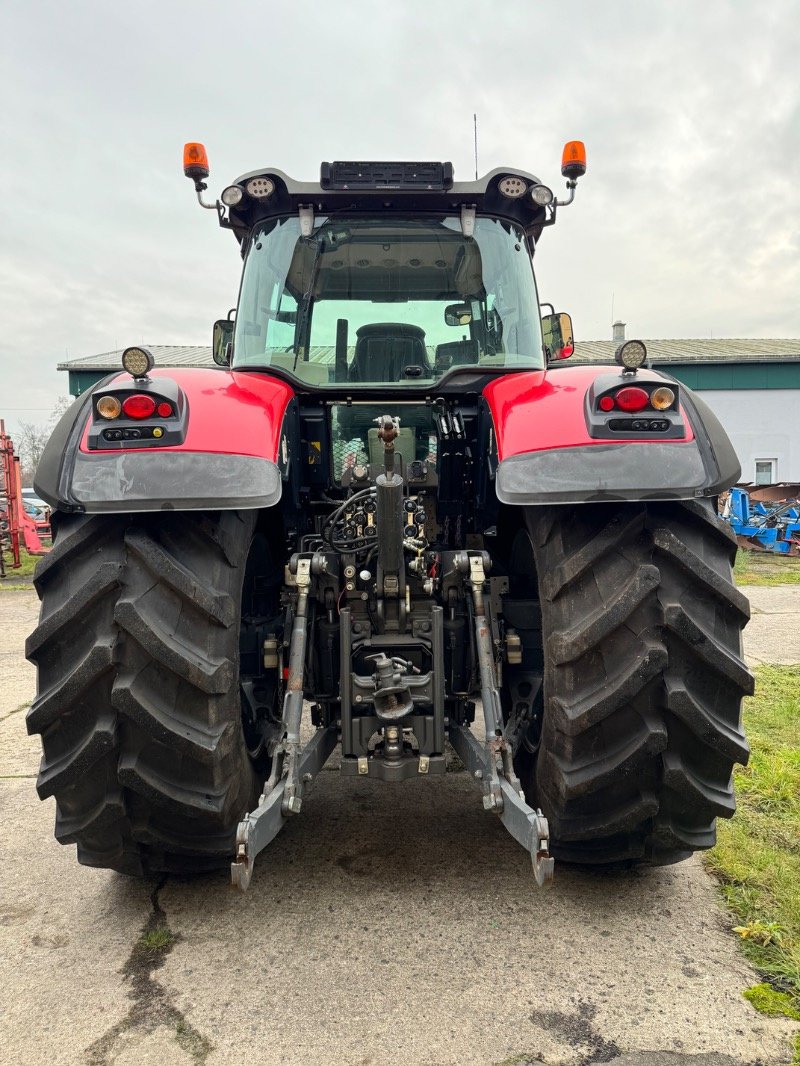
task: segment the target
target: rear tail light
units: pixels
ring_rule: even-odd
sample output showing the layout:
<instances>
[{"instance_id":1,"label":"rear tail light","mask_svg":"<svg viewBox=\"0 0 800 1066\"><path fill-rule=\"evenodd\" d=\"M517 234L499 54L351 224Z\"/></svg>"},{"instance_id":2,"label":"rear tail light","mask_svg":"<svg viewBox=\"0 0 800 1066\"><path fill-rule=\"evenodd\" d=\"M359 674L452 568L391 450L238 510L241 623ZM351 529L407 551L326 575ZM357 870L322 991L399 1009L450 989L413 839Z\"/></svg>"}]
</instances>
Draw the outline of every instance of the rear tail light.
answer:
<instances>
[{"instance_id":1,"label":"rear tail light","mask_svg":"<svg viewBox=\"0 0 800 1066\"><path fill-rule=\"evenodd\" d=\"M142 394L135 394L126 398L122 404L122 410L127 417L134 419L144 419L152 416L156 410L156 404L152 397Z\"/></svg>"},{"instance_id":2,"label":"rear tail light","mask_svg":"<svg viewBox=\"0 0 800 1066\"><path fill-rule=\"evenodd\" d=\"M667 387L660 387L651 394L650 401L653 407L657 410L665 410L672 406L675 400L675 394L673 390Z\"/></svg>"},{"instance_id":3,"label":"rear tail light","mask_svg":"<svg viewBox=\"0 0 800 1066\"><path fill-rule=\"evenodd\" d=\"M650 399L649 393L644 389L637 387L627 387L620 390L616 393L615 400L616 405L620 410L631 413L641 411L649 405Z\"/></svg>"},{"instance_id":4,"label":"rear tail light","mask_svg":"<svg viewBox=\"0 0 800 1066\"><path fill-rule=\"evenodd\" d=\"M171 404L167 402L160 402L157 408L157 412L160 417L170 417L173 413L173 409Z\"/></svg>"},{"instance_id":5,"label":"rear tail light","mask_svg":"<svg viewBox=\"0 0 800 1066\"><path fill-rule=\"evenodd\" d=\"M103 396L97 402L96 408L98 413L102 418L109 419L115 419L120 415L121 409L120 401L115 396Z\"/></svg>"}]
</instances>

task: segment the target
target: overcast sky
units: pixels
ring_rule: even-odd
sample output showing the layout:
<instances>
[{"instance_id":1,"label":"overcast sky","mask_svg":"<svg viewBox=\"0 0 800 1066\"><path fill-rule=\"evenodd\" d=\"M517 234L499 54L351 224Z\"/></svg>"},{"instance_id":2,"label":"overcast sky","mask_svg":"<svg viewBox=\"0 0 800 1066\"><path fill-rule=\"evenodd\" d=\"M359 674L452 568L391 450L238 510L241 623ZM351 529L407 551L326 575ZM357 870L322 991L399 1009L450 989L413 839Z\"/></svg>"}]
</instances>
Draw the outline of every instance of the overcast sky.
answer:
<instances>
[{"instance_id":1,"label":"overcast sky","mask_svg":"<svg viewBox=\"0 0 800 1066\"><path fill-rule=\"evenodd\" d=\"M0 10L0 368L0 413L14 429L21 420L43 423L67 383L56 362L138 343L210 344L211 323L235 303L240 265L236 243L197 203L180 165L183 142L204 141L211 161L210 194L216 195L239 173L272 164L301 180L317 180L321 159L452 159L458 181L473 174L472 113L477 111L480 172L505 164L526 169L560 191L560 154L565 139L584 139L589 163L574 205L563 210L536 252L540 297L572 313L577 339L609 338L612 313L628 322L628 337L800 337L800 78L800 4L795 0L550 0L438 3L433 0L341 0L337 3L243 2L3 0Z\"/></svg>"}]
</instances>

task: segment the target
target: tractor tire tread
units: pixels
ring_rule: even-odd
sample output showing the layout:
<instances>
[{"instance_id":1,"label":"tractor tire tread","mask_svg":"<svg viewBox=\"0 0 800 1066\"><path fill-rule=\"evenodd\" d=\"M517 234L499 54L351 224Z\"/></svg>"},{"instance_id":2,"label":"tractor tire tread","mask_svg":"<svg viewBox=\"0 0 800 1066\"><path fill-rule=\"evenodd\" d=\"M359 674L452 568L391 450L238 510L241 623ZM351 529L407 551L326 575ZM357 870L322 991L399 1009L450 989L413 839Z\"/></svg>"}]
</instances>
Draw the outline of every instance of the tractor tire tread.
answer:
<instances>
[{"instance_id":1,"label":"tractor tire tread","mask_svg":"<svg viewBox=\"0 0 800 1066\"><path fill-rule=\"evenodd\" d=\"M741 726L741 699L753 691L753 679L742 658L741 631L750 615L746 599L733 585L731 568L737 546L707 500L638 504L604 504L526 510L526 523L539 580L545 662L542 738L537 754L522 756L519 766L526 795L542 808L551 826L551 851L558 860L599 863L624 861L675 862L696 850L714 845L716 817L730 817L735 809L732 779L733 762L747 762L749 751Z\"/></svg>"},{"instance_id":2,"label":"tractor tire tread","mask_svg":"<svg viewBox=\"0 0 800 1066\"><path fill-rule=\"evenodd\" d=\"M40 624L28 640L27 654L38 666L40 692L27 715L28 731L41 734L43 753L37 787L40 795L56 797L56 838L66 844L76 844L79 862L136 875L207 870L226 865L233 854L236 826L257 799L261 782L249 758L241 726L238 675L239 634L238 605L246 559L255 524L254 512L172 512L155 515L56 515L54 551L40 565L35 582L42 601Z\"/></svg>"}]
</instances>

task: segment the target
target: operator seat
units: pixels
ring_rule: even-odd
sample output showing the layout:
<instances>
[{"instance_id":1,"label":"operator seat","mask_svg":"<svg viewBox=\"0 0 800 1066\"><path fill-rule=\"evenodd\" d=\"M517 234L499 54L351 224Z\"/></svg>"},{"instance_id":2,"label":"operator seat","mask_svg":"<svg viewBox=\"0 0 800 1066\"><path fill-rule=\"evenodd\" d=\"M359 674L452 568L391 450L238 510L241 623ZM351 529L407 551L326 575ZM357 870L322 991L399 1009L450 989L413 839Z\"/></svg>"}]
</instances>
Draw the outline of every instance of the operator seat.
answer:
<instances>
[{"instance_id":1,"label":"operator seat","mask_svg":"<svg viewBox=\"0 0 800 1066\"><path fill-rule=\"evenodd\" d=\"M348 372L348 380L352 382L393 382L406 381L413 382L416 378L406 374L406 368L412 366L421 367L422 372L415 377L431 377L431 368L425 345L425 332L419 326L403 323L378 323L364 325L357 329L354 356Z\"/></svg>"}]
</instances>

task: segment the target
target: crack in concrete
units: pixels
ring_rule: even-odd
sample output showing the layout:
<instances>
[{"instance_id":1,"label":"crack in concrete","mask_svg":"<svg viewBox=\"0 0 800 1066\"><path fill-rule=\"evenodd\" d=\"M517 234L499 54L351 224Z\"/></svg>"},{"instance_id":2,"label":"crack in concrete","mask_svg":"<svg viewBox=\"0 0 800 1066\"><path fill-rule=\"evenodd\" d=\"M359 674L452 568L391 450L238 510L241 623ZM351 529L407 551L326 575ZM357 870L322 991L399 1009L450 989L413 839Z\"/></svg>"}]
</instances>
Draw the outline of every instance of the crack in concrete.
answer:
<instances>
[{"instance_id":1,"label":"crack in concrete","mask_svg":"<svg viewBox=\"0 0 800 1066\"><path fill-rule=\"evenodd\" d=\"M155 887L150 896L152 911L121 972L131 983L129 997L133 1002L128 1014L85 1050L87 1066L112 1066L129 1041L126 1036L135 1032L146 1036L161 1027L172 1028L176 1042L199 1066L203 1066L214 1046L200 1032L188 1023L184 1015L174 1004L172 995L153 977L153 973L162 966L166 957L178 942L179 938L169 928L166 914L159 901L159 894L168 880L165 874Z\"/></svg>"},{"instance_id":2,"label":"crack in concrete","mask_svg":"<svg viewBox=\"0 0 800 1066\"><path fill-rule=\"evenodd\" d=\"M0 718L0 724L5 721L12 716L26 710L30 707L30 702L26 702L8 712Z\"/></svg>"}]
</instances>

